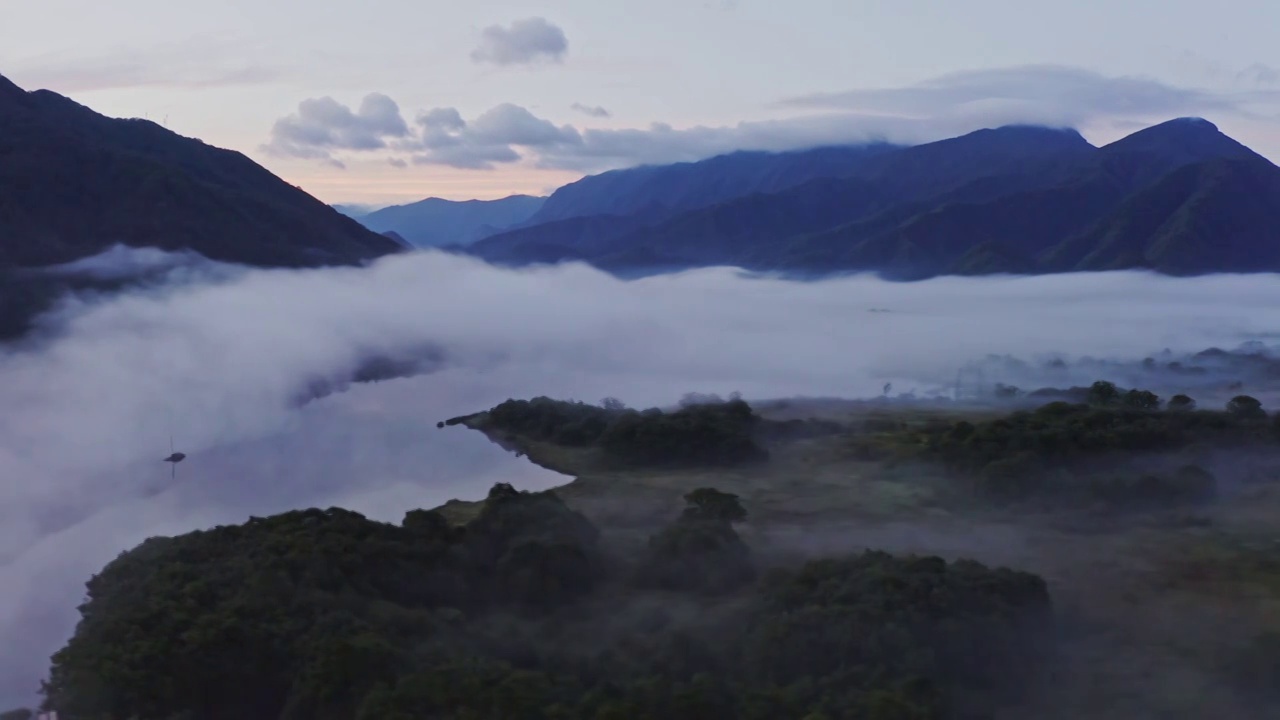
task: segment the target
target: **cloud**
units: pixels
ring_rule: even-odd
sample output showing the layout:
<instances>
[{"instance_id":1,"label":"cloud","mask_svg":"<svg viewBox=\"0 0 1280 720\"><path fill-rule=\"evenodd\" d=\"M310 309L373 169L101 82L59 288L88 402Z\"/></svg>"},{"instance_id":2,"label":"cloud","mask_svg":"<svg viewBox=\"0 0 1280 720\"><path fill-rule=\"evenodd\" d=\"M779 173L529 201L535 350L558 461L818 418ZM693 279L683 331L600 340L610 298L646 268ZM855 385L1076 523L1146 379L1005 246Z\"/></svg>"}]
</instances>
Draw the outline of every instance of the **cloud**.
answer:
<instances>
[{"instance_id":1,"label":"cloud","mask_svg":"<svg viewBox=\"0 0 1280 720\"><path fill-rule=\"evenodd\" d=\"M1182 70L1198 74L1219 86L1228 86L1232 81L1254 88L1280 83L1280 71L1263 63L1255 62L1237 71L1229 68L1223 64L1194 50L1184 49L1177 55L1177 64Z\"/></svg>"},{"instance_id":2,"label":"cloud","mask_svg":"<svg viewBox=\"0 0 1280 720\"><path fill-rule=\"evenodd\" d=\"M1273 67L1260 63L1254 63L1237 73L1237 79L1245 80L1256 85L1273 85L1280 84L1280 71Z\"/></svg>"},{"instance_id":3,"label":"cloud","mask_svg":"<svg viewBox=\"0 0 1280 720\"><path fill-rule=\"evenodd\" d=\"M387 163L393 167L402 169L408 167L408 162L400 158L395 157L387 158Z\"/></svg>"},{"instance_id":4,"label":"cloud","mask_svg":"<svg viewBox=\"0 0 1280 720\"><path fill-rule=\"evenodd\" d=\"M1234 111L1240 106L1237 99L1206 91L1174 87L1155 80L1129 77L1111 77L1078 68L1048 65L1033 65L998 69L956 72L903 88L867 89L806 95L782 100L782 106L816 109L828 109L919 117L925 115L1001 112L1021 113L1030 121L1075 125L1103 115L1133 115L1170 117L1186 113Z\"/></svg>"},{"instance_id":5,"label":"cloud","mask_svg":"<svg viewBox=\"0 0 1280 720\"><path fill-rule=\"evenodd\" d=\"M515 21L508 27L493 25L485 28L481 33L480 44L471 54L472 61L478 63L488 63L501 66L534 64L540 61L561 62L568 49L567 37L562 29L540 17L533 17Z\"/></svg>"},{"instance_id":6,"label":"cloud","mask_svg":"<svg viewBox=\"0 0 1280 720\"><path fill-rule=\"evenodd\" d=\"M416 164L436 164L469 169L491 169L495 163L515 163L524 157L513 146L551 152L556 148L581 144L582 139L577 130L570 126L557 127L549 121L538 118L525 108L508 103L497 106L468 122L453 108L436 108L420 116L417 121L422 130L418 140L401 143L399 148L422 150L412 158Z\"/></svg>"},{"instance_id":7,"label":"cloud","mask_svg":"<svg viewBox=\"0 0 1280 720\"><path fill-rule=\"evenodd\" d=\"M72 93L125 88L154 87L174 89L197 89L264 84L279 80L283 75L281 68L244 61L244 46L206 36L147 48L120 48L93 56L76 56L61 52L28 59L8 71L28 89L44 88L63 93Z\"/></svg>"},{"instance_id":8,"label":"cloud","mask_svg":"<svg viewBox=\"0 0 1280 720\"><path fill-rule=\"evenodd\" d=\"M308 99L301 102L296 113L276 121L272 129L270 140L262 149L274 155L324 160L341 167L341 162L332 157L331 150L363 151L378 150L388 147L388 140L408 136L410 132L397 104L388 96L372 92L363 99L357 112L329 97Z\"/></svg>"},{"instance_id":9,"label":"cloud","mask_svg":"<svg viewBox=\"0 0 1280 720\"><path fill-rule=\"evenodd\" d=\"M571 109L582 114L592 117L599 118L606 118L611 116L611 113L603 107L599 106L588 106L581 103L572 103Z\"/></svg>"},{"instance_id":10,"label":"cloud","mask_svg":"<svg viewBox=\"0 0 1280 720\"><path fill-rule=\"evenodd\" d=\"M828 93L785 99L775 105L802 114L771 120L745 121L733 125L678 128L658 121L644 128L597 129L556 124L514 104L501 104L468 121L455 108L441 108L419 115L415 130L391 145L394 150L413 154L413 162L485 170L504 164L524 163L541 168L593 172L641 164L692 161L739 150L787 151L825 145L854 144L879 140L910 144L933 141L983 128L1026 123L1082 129L1140 127L1182 115L1264 118L1253 108L1280 105L1280 93L1270 90L1215 92L1174 87L1153 80L1106 76L1084 70L1054 66L1030 66L951 74L909 87ZM306 137L291 138L298 157L330 157L328 148L305 143ZM1266 78L1265 70L1254 70L1255 76ZM578 112L596 109L574 106Z\"/></svg>"},{"instance_id":11,"label":"cloud","mask_svg":"<svg viewBox=\"0 0 1280 720\"><path fill-rule=\"evenodd\" d=\"M298 271L254 270L211 264L203 274L174 268L168 285L110 299L73 301L62 310L63 333L45 344L0 354L0 567L0 708L25 704L45 669L45 661L73 629L84 581L118 553L145 539L302 507L341 504L386 521L454 497L478 498L500 477L525 487L545 487L565 480L512 457L473 432L435 430L434 422L521 396L547 395L590 400L614 395L634 406L667 404L689 390L761 397L878 395L885 381L902 390L946 387L961 364L989 353L1035 354L1057 352L1138 358L1162 348L1196 351L1212 345L1227 347L1280 325L1280 278L1260 275L1175 279L1125 273L1010 279L947 278L897 285L865 276L799 284L714 269L626 282L578 265L518 271L497 269L466 258L424 251L381 260L370 267ZM309 382L347 378L368 356L410 354L438 346L444 361L433 374L354 388L298 408L294 401ZM131 260L119 253L94 261L106 272L129 266L165 267L153 253ZM163 462L171 436L188 457L172 482Z\"/></svg>"}]
</instances>

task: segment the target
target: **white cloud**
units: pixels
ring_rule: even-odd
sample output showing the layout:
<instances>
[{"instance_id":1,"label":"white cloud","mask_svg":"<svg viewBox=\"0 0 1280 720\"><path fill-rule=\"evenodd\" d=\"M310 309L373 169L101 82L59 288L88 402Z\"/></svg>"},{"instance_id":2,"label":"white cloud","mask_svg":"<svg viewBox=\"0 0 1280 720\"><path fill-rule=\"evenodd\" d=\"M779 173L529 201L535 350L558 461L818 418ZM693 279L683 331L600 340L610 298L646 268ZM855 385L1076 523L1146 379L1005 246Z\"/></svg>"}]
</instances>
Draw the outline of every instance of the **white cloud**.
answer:
<instances>
[{"instance_id":1,"label":"white cloud","mask_svg":"<svg viewBox=\"0 0 1280 720\"><path fill-rule=\"evenodd\" d=\"M1237 78L1250 82L1256 85L1273 85L1280 84L1280 71L1273 67L1260 63L1254 63L1238 72Z\"/></svg>"},{"instance_id":2,"label":"white cloud","mask_svg":"<svg viewBox=\"0 0 1280 720\"><path fill-rule=\"evenodd\" d=\"M601 106L588 106L581 103L573 103L570 108L576 112L592 117L599 118L606 118L611 116L611 113L605 108Z\"/></svg>"},{"instance_id":3,"label":"white cloud","mask_svg":"<svg viewBox=\"0 0 1280 720\"><path fill-rule=\"evenodd\" d=\"M806 284L742 277L730 270L714 269L626 282L579 265L514 272L442 253L417 253L384 259L366 269L252 271L224 266L205 274L173 269L175 283L164 289L66 308L66 332L48 344L0 357L0 576L0 707L27 703L49 656L72 629L83 582L116 554L144 539L301 507L341 504L393 521L412 506L433 506L451 497L480 497L498 477L541 488L560 479L507 455L475 433L435 430L434 422L511 398L543 394L592 400L611 395L638 406L669 403L688 390L726 394L739 389L748 397L876 395L886 380L902 390L948 384L960 363L992 353L1033 354L1055 352L1138 358L1165 347L1195 351L1211 345L1228 347L1280 324L1280 277L1258 275L1175 280L1128 273L1013 279L946 278L902 285L860 276ZM346 377L369 354L405 355L429 345L443 349L443 365L433 374L367 386L296 409L291 402L310 379ZM173 483L163 462L171 433L188 457ZM152 253L134 260L115 254L100 261L106 268L167 266Z\"/></svg>"},{"instance_id":4,"label":"white cloud","mask_svg":"<svg viewBox=\"0 0 1280 720\"><path fill-rule=\"evenodd\" d=\"M358 110L354 111L330 97L308 99L301 102L296 113L276 121L272 129L270 140L262 149L276 155L325 160L342 165L332 157L331 151L367 151L385 149L390 139L407 137L410 132L397 104L389 97L380 93L370 93L362 101Z\"/></svg>"},{"instance_id":5,"label":"white cloud","mask_svg":"<svg viewBox=\"0 0 1280 720\"><path fill-rule=\"evenodd\" d=\"M508 27L493 25L485 28L481 33L480 44L471 54L472 61L478 63L489 63L501 66L532 64L541 61L561 62L568 49L567 39L562 29L539 16L515 21Z\"/></svg>"},{"instance_id":6,"label":"white cloud","mask_svg":"<svg viewBox=\"0 0 1280 720\"><path fill-rule=\"evenodd\" d=\"M412 158L416 164L438 164L470 169L489 169L496 163L513 163L523 159L515 147L551 152L556 148L580 144L582 139L577 130L570 126L557 127L547 120L538 118L525 108L511 104L502 104L487 111L468 123L455 108L438 108L421 115L418 120L422 130L419 140L400 143L400 149L422 150Z\"/></svg>"},{"instance_id":7,"label":"white cloud","mask_svg":"<svg viewBox=\"0 0 1280 720\"><path fill-rule=\"evenodd\" d=\"M780 151L881 140L911 144L951 137L982 128L1018 123L1064 126L1140 127L1182 115L1258 117L1251 110L1260 104L1280 104L1275 91L1220 93L1174 87L1153 80L1105 76L1084 70L1051 66L1031 66L951 74L906 88L861 90L789 98L777 104L804 114L778 119L741 122L735 125L678 128L657 121L646 128L603 129L558 125L519 106L505 102L468 121L454 108L438 108L418 116L417 130L397 138L389 147L414 154L414 163L481 169L522 162L538 167L593 172L640 164L691 161L738 150ZM313 144L304 132L287 133L295 156L330 158L329 147ZM1259 83L1266 78L1266 68L1254 68ZM580 112L604 109L575 107Z\"/></svg>"},{"instance_id":8,"label":"white cloud","mask_svg":"<svg viewBox=\"0 0 1280 720\"><path fill-rule=\"evenodd\" d=\"M786 106L908 116L932 116L944 113L963 113L968 107L979 110L1004 108L1020 110L1031 120L1061 124L1078 124L1099 116L1126 115L1170 117L1187 113L1232 111L1240 106L1237 99L1210 92L1176 87L1152 79L1110 76L1077 68L1048 65L1026 66L952 73L908 87L881 89L866 89L808 95L783 100L780 104Z\"/></svg>"}]
</instances>

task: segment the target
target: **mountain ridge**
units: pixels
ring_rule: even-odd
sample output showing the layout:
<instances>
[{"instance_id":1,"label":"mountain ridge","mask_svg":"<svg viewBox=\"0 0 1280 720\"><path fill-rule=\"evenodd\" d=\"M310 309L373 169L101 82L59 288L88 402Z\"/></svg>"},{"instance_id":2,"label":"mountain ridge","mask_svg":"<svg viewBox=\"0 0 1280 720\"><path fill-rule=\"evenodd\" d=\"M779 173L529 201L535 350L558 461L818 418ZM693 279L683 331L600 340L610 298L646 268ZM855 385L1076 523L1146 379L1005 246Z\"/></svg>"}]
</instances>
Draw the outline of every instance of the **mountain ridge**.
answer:
<instances>
[{"instance_id":1,"label":"mountain ridge","mask_svg":"<svg viewBox=\"0 0 1280 720\"><path fill-rule=\"evenodd\" d=\"M27 92L6 79L0 87L0 157L0 237L7 239L0 257L0 266L37 266L72 261L104 250L115 244L171 250L190 249L216 260L268 266L306 266L358 263L401 250L395 243L368 230L299 189L283 181L239 152L213 147L197 139L183 137L147 120L108 118L68 98L46 90Z\"/></svg>"},{"instance_id":2,"label":"mountain ridge","mask_svg":"<svg viewBox=\"0 0 1280 720\"><path fill-rule=\"evenodd\" d=\"M580 260L617 273L638 269L628 257L677 269L728 264L755 270L817 275L870 270L898 279L1011 271L1041 273L1138 267L1176 274L1280 270L1280 219L1267 208L1280 205L1280 168L1201 118L1179 118L1149 127L1097 148L1073 130L1016 126L982 130L933 143L865 155L835 178L821 178L774 193L754 193L686 212L643 212L537 224L487 237L464 251L493 263L510 265ZM1135 213L1155 214L1154 227L1135 230L1134 249L1118 250ZM1230 249L1231 260L1212 251L1217 245ZM1263 225L1252 228L1235 215ZM1201 226L1232 236L1218 237ZM567 221L577 230L564 233Z\"/></svg>"},{"instance_id":3,"label":"mountain ridge","mask_svg":"<svg viewBox=\"0 0 1280 720\"><path fill-rule=\"evenodd\" d=\"M406 204L390 206L355 216L356 220L369 229L382 233L394 231L416 247L438 247L448 245L465 245L526 221L544 204L545 197L518 194L495 200L476 200L454 201L433 197Z\"/></svg>"},{"instance_id":4,"label":"mountain ridge","mask_svg":"<svg viewBox=\"0 0 1280 720\"><path fill-rule=\"evenodd\" d=\"M361 264L405 249L396 241L373 232L263 168L244 155L177 134L146 120L108 118L70 99L46 90L27 92L0 75L0 339L14 339L28 331L32 318L47 309L62 293L72 289L114 290L119 284L101 287L24 273L25 269L55 266L97 255L115 246L194 252L211 260L263 267L308 267Z\"/></svg>"},{"instance_id":5,"label":"mountain ridge","mask_svg":"<svg viewBox=\"0 0 1280 720\"><path fill-rule=\"evenodd\" d=\"M650 207L675 212L705 207L734 198L761 192L777 192L815 179L841 176L844 166L900 147L882 142L870 142L862 145L824 146L788 152L738 151L697 161L662 165L647 165L608 171L569 183L553 192L529 224L597 215L625 215Z\"/></svg>"}]
</instances>

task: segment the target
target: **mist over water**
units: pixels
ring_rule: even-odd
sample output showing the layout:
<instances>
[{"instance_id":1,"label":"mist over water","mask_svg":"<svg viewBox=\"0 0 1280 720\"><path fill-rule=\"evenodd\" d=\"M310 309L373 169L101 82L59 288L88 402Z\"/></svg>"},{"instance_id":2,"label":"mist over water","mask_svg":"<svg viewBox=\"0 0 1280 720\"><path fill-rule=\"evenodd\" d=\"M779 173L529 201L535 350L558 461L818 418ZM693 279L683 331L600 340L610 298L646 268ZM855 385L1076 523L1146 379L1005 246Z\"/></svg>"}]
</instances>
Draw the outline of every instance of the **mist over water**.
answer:
<instances>
[{"instance_id":1,"label":"mist over water","mask_svg":"<svg viewBox=\"0 0 1280 720\"><path fill-rule=\"evenodd\" d=\"M798 396L876 396L889 381L897 391L947 392L961 367L990 353L1032 360L1063 354L1068 368L1044 382L1098 380L1072 375L1071 360L1085 356L1135 361L1159 351L1194 352L1213 346L1229 348L1280 329L1280 277L1266 275L1173 279L1134 272L1021 278L947 278L894 284L867 275L802 283L713 269L624 281L580 265L514 271L432 251L385 259L370 267L299 271L252 270L114 252L75 268L112 277L138 266L160 275L144 290L121 296L70 301L49 319L50 337L0 355L0 648L0 708L29 702L52 654L72 631L84 582L106 562L150 536L177 533L303 507L339 505L393 522L414 507L432 507L452 498L479 498L498 480L537 490L566 481L462 429L436 430L436 421L489 407L510 397L550 396L591 401L613 395L634 406L669 405L685 392L742 393L749 399ZM360 386L299 406L298 398L314 380L343 381L374 355L413 356L428 348L439 355L430 373ZM171 438L187 456L173 481L164 462Z\"/></svg>"}]
</instances>

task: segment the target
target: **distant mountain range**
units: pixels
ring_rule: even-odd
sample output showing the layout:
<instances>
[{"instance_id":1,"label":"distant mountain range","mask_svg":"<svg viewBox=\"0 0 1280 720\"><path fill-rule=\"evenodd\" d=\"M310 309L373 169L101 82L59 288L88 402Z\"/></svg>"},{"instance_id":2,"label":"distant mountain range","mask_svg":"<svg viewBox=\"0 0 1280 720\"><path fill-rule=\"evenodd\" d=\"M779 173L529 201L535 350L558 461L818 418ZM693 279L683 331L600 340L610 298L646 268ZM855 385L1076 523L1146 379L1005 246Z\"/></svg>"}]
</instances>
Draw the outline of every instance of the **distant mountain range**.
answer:
<instances>
[{"instance_id":1,"label":"distant mountain range","mask_svg":"<svg viewBox=\"0 0 1280 720\"><path fill-rule=\"evenodd\" d=\"M1151 127L1099 148L1072 130L1012 125L912 147L879 143L778 153L738 152L698 162L617 170L583 178L543 198L519 195L492 201L453 202L434 198L362 214L355 205L342 208L359 222L288 184L238 153L209 146L146 121L109 119L50 91L26 92L0 77L0 336L10 336L49 299L48 282L15 272L71 262L119 245L194 252L212 259L249 265L299 267L357 263L412 247L442 247L507 266L577 260L623 275L717 265L811 276L872 270L896 279L917 279L946 274L1034 273L1141 268L1178 275L1224 272L1280 271L1280 168L1201 119L1181 118Z\"/></svg>"},{"instance_id":2,"label":"distant mountain range","mask_svg":"<svg viewBox=\"0 0 1280 720\"><path fill-rule=\"evenodd\" d=\"M464 245L498 233L529 220L543 205L547 198L524 195L515 195L497 200L452 201L436 198L431 198L408 204L388 207L365 213L353 206L335 206L368 228L380 233L394 232L413 246L421 248L451 245Z\"/></svg>"},{"instance_id":3,"label":"distant mountain range","mask_svg":"<svg viewBox=\"0 0 1280 720\"><path fill-rule=\"evenodd\" d=\"M1280 271L1280 168L1199 118L1182 118L1159 124L1098 148L1072 130L1017 126L985 130L911 148L882 144L780 153L737 153L695 163L621 170L588 177L557 190L524 224L457 249L501 265L581 260L620 274L720 265L812 275L872 270L902 280L948 274L1033 273L1144 268L1178 276L1220 272Z\"/></svg>"},{"instance_id":4,"label":"distant mountain range","mask_svg":"<svg viewBox=\"0 0 1280 720\"><path fill-rule=\"evenodd\" d=\"M306 267L357 263L405 249L400 243L371 231L276 176L239 153L210 146L198 140L182 137L150 121L110 119L55 93L43 90L27 92L0 76L0 338L20 334L31 314L45 307L58 290L53 280L36 278L20 270L72 262L119 245L196 252L211 259L257 266Z\"/></svg>"}]
</instances>

